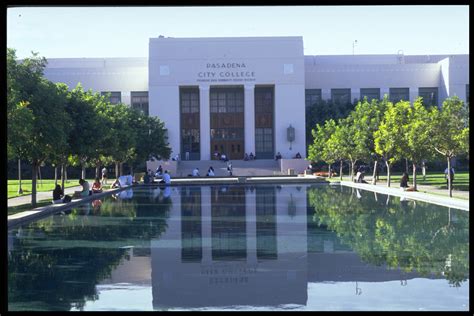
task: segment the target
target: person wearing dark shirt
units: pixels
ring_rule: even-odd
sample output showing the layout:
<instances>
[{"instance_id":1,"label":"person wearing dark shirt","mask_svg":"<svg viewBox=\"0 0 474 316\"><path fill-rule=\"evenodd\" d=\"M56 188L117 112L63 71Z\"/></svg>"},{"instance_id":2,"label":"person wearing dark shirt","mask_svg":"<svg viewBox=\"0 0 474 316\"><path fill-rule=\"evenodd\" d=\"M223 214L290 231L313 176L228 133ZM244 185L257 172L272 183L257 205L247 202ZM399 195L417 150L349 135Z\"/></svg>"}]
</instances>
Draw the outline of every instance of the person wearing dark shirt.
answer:
<instances>
[{"instance_id":1,"label":"person wearing dark shirt","mask_svg":"<svg viewBox=\"0 0 474 316\"><path fill-rule=\"evenodd\" d=\"M53 191L53 204L55 204L63 202L62 199L63 195L64 195L60 185L58 183Z\"/></svg>"}]
</instances>

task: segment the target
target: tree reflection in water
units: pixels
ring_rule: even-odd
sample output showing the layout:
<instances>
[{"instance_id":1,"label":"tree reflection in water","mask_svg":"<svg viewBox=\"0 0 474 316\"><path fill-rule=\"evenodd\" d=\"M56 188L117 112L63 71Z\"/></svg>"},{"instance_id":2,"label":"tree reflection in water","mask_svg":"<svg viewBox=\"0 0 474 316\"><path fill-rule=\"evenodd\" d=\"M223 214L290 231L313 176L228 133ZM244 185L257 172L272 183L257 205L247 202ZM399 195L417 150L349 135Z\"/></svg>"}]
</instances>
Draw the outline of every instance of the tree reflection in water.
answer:
<instances>
[{"instance_id":1,"label":"tree reflection in water","mask_svg":"<svg viewBox=\"0 0 474 316\"><path fill-rule=\"evenodd\" d=\"M66 214L53 216L16 229L11 233L18 236L14 242L14 249L10 252L8 260L8 290L9 310L69 310L73 308L82 309L87 301L99 299L96 286L100 281L110 277L111 273L122 261L130 258L124 246L149 247L150 238L158 238L166 229L166 223L172 200L161 192L142 194L134 196L133 200L107 198L99 203L98 200L73 209Z\"/></svg>"},{"instance_id":2,"label":"tree reflection in water","mask_svg":"<svg viewBox=\"0 0 474 316\"><path fill-rule=\"evenodd\" d=\"M399 197L389 197L362 190L358 194L351 189L346 187L339 189L332 186L319 186L308 189L309 206L314 209L313 222L336 232L343 242L356 251L363 261L379 266L386 265L391 268L400 268L406 272L416 271L423 276L433 274L439 276L443 274L451 286L459 287L469 276L469 213L463 210L453 209L411 200L400 201Z\"/></svg>"}]
</instances>

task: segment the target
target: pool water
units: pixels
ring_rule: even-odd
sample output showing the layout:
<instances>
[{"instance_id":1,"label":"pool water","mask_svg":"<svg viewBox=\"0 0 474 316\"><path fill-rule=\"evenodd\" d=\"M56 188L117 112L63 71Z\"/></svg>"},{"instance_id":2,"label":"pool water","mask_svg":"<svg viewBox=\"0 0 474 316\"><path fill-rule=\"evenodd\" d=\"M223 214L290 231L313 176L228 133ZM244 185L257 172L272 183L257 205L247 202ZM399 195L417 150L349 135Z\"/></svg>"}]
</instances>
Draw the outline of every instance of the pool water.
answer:
<instances>
[{"instance_id":1,"label":"pool water","mask_svg":"<svg viewBox=\"0 0 474 316\"><path fill-rule=\"evenodd\" d=\"M187 310L313 310L318 311L389 310L469 310L469 212L375 193L341 186L325 185L231 185L134 188L8 231L8 310L82 311Z\"/></svg>"}]
</instances>

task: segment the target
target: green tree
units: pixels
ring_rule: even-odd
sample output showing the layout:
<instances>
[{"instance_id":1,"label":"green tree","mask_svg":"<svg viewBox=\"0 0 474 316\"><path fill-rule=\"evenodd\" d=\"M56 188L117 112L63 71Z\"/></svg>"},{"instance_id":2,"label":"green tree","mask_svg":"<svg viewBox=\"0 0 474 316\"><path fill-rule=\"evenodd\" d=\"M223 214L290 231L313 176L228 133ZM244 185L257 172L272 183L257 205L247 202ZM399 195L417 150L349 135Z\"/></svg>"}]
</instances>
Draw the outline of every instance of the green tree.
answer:
<instances>
[{"instance_id":1,"label":"green tree","mask_svg":"<svg viewBox=\"0 0 474 316\"><path fill-rule=\"evenodd\" d=\"M390 187L391 179L391 167L394 162L402 158L402 154L407 151L404 147L404 128L407 124L408 120L407 120L410 103L407 101L401 101L395 104L387 101L387 108L384 114L383 120L380 124L379 129L374 132L375 152L383 157L385 161L387 169L387 186Z\"/></svg>"},{"instance_id":2,"label":"green tree","mask_svg":"<svg viewBox=\"0 0 474 316\"><path fill-rule=\"evenodd\" d=\"M25 76L25 63L19 64L16 59L16 53L14 49L8 48L7 51L7 155L9 160L18 159L18 170L19 188L18 193L22 193L21 174L21 160L26 158L26 150L28 146L28 141L31 136L34 117L28 101L28 95L24 95L24 89L28 87L26 84L33 78L38 77L34 74L33 76ZM33 72L37 67L30 67ZM37 63L42 63L44 60L38 60ZM41 76L42 72L39 72L38 76Z\"/></svg>"},{"instance_id":3,"label":"green tree","mask_svg":"<svg viewBox=\"0 0 474 316\"><path fill-rule=\"evenodd\" d=\"M354 110L351 113L355 136L356 143L359 148L362 160L367 161L373 160L374 164L372 182L376 185L376 172L378 167L377 165L380 158L376 153L375 148L374 132L378 129L381 121L382 121L388 102L388 97L386 94L383 99L379 101L380 100L373 99L369 103L366 97L356 105Z\"/></svg>"},{"instance_id":4,"label":"green tree","mask_svg":"<svg viewBox=\"0 0 474 316\"><path fill-rule=\"evenodd\" d=\"M115 169L116 177L118 177L122 174L123 170L119 169L123 163L134 159L136 153L137 131L133 129L130 122L131 120L131 111L129 107L122 103L107 107L106 115L110 118L112 124L113 136L110 140L110 150L109 154L115 163Z\"/></svg>"},{"instance_id":5,"label":"green tree","mask_svg":"<svg viewBox=\"0 0 474 316\"><path fill-rule=\"evenodd\" d=\"M100 123L98 117L94 111L95 107L94 101L95 101L92 91L84 91L80 83L68 94L68 102L67 111L73 123L70 129L70 133L69 144L71 148L71 156L69 161L74 165L80 165L82 169L82 178L85 178L85 170L86 164L91 157L94 156L96 150L99 146L100 140Z\"/></svg>"},{"instance_id":6,"label":"green tree","mask_svg":"<svg viewBox=\"0 0 474 316\"><path fill-rule=\"evenodd\" d=\"M166 130L164 127L164 123L160 121L158 117L150 117L135 109L129 109L133 112L131 126L137 131L137 139L135 151L136 152L136 156L133 162L133 166L137 165L153 158L160 159L162 158L169 159L171 152L171 148L168 146L166 134Z\"/></svg>"},{"instance_id":7,"label":"green tree","mask_svg":"<svg viewBox=\"0 0 474 316\"><path fill-rule=\"evenodd\" d=\"M456 96L446 99L443 103L441 109L434 108L431 117L433 127L431 136L434 150L441 155L447 160L448 170L451 170L451 159L456 156L469 150L469 110L465 103ZM452 184L451 173L448 171L448 188L450 197L452 197Z\"/></svg>"},{"instance_id":8,"label":"green tree","mask_svg":"<svg viewBox=\"0 0 474 316\"><path fill-rule=\"evenodd\" d=\"M38 167L55 153L57 149L66 147L68 126L68 118L67 114L64 110L64 101L63 96L58 90L57 86L51 82L44 79L41 79L38 85L38 89L31 97L30 102L34 117L34 124L32 134L29 143L27 155L32 165L32 206L36 207L36 183Z\"/></svg>"},{"instance_id":9,"label":"green tree","mask_svg":"<svg viewBox=\"0 0 474 316\"><path fill-rule=\"evenodd\" d=\"M413 179L413 187L417 190L416 172L416 168L422 161L424 159L431 156L433 151L431 141L431 134L432 123L429 119L429 111L423 104L422 99L420 96L408 110L408 119L406 124L404 127L404 145L405 151L404 156L412 161Z\"/></svg>"},{"instance_id":10,"label":"green tree","mask_svg":"<svg viewBox=\"0 0 474 316\"><path fill-rule=\"evenodd\" d=\"M315 161L323 161L327 163L330 171L330 166L334 159L327 147L329 139L334 132L336 127L336 124L334 120L330 119L331 120L326 121L324 125L317 124L316 129L312 131L313 136L314 140L312 145L309 146L308 155L308 159Z\"/></svg>"}]
</instances>

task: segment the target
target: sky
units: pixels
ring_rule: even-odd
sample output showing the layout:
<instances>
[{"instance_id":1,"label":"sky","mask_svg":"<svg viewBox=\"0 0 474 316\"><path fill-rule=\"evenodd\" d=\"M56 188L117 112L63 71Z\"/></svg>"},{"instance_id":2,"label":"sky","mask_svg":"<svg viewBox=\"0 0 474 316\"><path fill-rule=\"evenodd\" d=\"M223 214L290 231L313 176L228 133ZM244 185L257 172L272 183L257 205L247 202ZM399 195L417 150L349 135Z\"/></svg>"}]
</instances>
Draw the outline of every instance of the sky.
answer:
<instances>
[{"instance_id":1,"label":"sky","mask_svg":"<svg viewBox=\"0 0 474 316\"><path fill-rule=\"evenodd\" d=\"M303 36L304 55L396 54L401 50L406 55L469 54L469 9L468 5L386 6L241 6L221 7L217 6L197 7L35 7L15 7L7 9L7 46L16 49L18 58L29 57L32 50L47 58L100 57L147 57L149 38L162 36L179 38L202 37L294 36Z\"/></svg>"}]
</instances>

